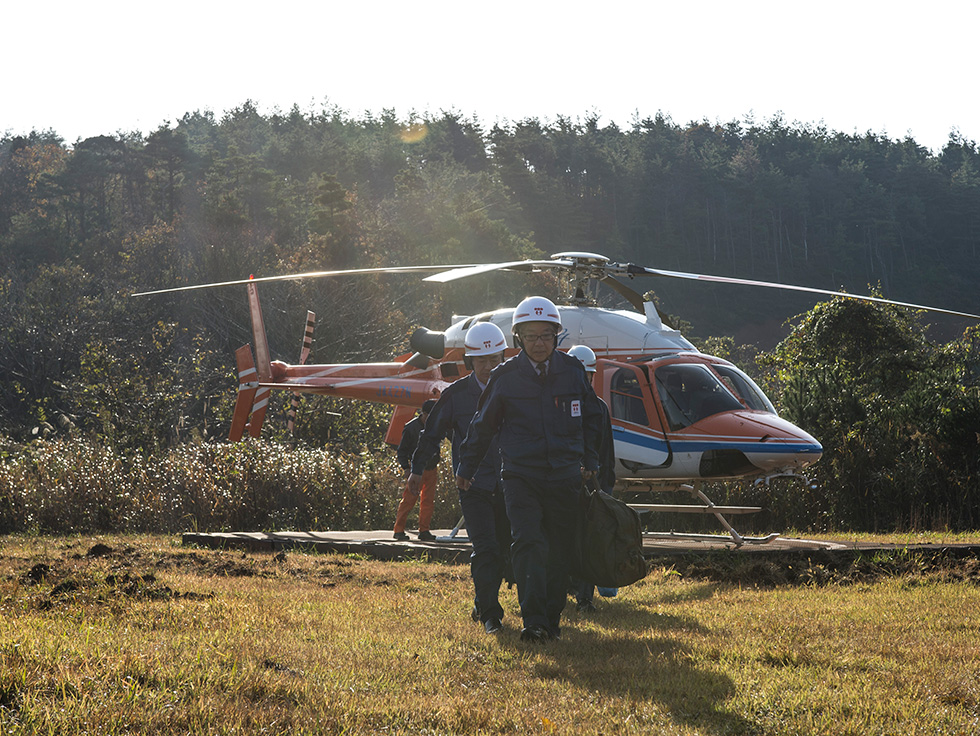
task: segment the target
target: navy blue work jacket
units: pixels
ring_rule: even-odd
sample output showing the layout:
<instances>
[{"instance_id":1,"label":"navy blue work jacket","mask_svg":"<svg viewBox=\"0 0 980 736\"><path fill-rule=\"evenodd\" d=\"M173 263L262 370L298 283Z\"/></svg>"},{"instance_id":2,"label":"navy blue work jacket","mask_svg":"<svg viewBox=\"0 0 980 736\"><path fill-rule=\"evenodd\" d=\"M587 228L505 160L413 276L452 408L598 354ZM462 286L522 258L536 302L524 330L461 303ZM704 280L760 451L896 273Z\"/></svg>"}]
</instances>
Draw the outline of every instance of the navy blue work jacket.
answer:
<instances>
[{"instance_id":1,"label":"navy blue work jacket","mask_svg":"<svg viewBox=\"0 0 980 736\"><path fill-rule=\"evenodd\" d=\"M412 461L412 472L420 475L433 455L437 455L441 441L451 435L453 468L458 467L460 449L471 421L476 412L482 391L474 373L470 373L467 377L457 380L446 388L429 414ZM497 443L494 437L472 480L475 487L492 491L499 481L501 466Z\"/></svg>"},{"instance_id":2,"label":"navy blue work jacket","mask_svg":"<svg viewBox=\"0 0 980 736\"><path fill-rule=\"evenodd\" d=\"M601 443L602 413L598 398L580 361L559 351L551 353L547 378L541 378L524 351L494 369L460 451L457 475L472 478L496 434L499 444L503 473L512 473L533 479L561 479L577 475L582 467L594 471L599 468L598 449Z\"/></svg>"},{"instance_id":3,"label":"navy blue work jacket","mask_svg":"<svg viewBox=\"0 0 980 736\"><path fill-rule=\"evenodd\" d=\"M614 445L610 414L607 406L601 398L599 400L602 413L602 425L603 429L598 450L599 462L600 466L597 477L599 489L611 495L616 481Z\"/></svg>"},{"instance_id":4,"label":"navy blue work jacket","mask_svg":"<svg viewBox=\"0 0 980 736\"><path fill-rule=\"evenodd\" d=\"M412 459L423 434L423 423L418 415L404 425L401 440L397 449L397 456L400 467L404 470L410 470L412 466ZM437 467L439 460L438 443L435 452L423 469L430 470Z\"/></svg>"}]
</instances>

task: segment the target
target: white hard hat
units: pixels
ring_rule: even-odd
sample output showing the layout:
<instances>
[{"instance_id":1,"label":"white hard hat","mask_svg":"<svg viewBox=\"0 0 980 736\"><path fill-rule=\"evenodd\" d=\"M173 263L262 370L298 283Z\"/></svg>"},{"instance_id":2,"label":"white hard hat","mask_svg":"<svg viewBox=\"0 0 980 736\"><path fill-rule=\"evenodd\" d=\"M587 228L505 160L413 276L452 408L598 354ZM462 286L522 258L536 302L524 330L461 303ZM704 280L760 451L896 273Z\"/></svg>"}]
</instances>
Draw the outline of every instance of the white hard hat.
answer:
<instances>
[{"instance_id":1,"label":"white hard hat","mask_svg":"<svg viewBox=\"0 0 980 736\"><path fill-rule=\"evenodd\" d=\"M497 325L491 322L481 322L471 326L464 337L465 356L478 356L493 355L504 351L507 347L505 335Z\"/></svg>"},{"instance_id":2,"label":"white hard hat","mask_svg":"<svg viewBox=\"0 0 980 736\"><path fill-rule=\"evenodd\" d=\"M587 346L583 345L575 345L568 350L568 355L577 358L583 365L587 372L596 372L596 356L593 350Z\"/></svg>"},{"instance_id":3,"label":"white hard hat","mask_svg":"<svg viewBox=\"0 0 980 736\"><path fill-rule=\"evenodd\" d=\"M554 323L557 329L561 329L561 320L558 309L555 304L545 297L533 296L524 299L514 310L512 321L512 332L516 333L516 329L519 324L538 321Z\"/></svg>"}]
</instances>

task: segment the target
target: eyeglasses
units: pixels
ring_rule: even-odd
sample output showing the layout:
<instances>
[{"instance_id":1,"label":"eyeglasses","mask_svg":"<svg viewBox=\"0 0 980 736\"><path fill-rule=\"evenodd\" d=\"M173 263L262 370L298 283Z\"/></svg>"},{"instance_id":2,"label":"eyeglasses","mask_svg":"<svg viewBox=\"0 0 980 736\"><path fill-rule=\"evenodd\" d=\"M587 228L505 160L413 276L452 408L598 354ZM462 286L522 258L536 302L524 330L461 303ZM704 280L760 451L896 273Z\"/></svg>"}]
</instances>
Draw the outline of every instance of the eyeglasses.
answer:
<instances>
[{"instance_id":1,"label":"eyeglasses","mask_svg":"<svg viewBox=\"0 0 980 736\"><path fill-rule=\"evenodd\" d=\"M537 342L545 342L555 339L556 333L552 332L541 334L529 334L525 333L520 336L523 342L527 344L533 344Z\"/></svg>"}]
</instances>

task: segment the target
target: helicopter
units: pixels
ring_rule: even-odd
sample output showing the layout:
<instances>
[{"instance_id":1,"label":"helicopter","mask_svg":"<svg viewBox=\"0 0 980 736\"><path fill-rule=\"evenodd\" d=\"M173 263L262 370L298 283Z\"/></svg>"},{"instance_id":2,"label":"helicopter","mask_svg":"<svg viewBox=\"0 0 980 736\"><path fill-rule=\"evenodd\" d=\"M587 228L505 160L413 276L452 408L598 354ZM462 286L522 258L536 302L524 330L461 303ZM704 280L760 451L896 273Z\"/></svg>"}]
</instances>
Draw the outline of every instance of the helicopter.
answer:
<instances>
[{"instance_id":1,"label":"helicopter","mask_svg":"<svg viewBox=\"0 0 980 736\"><path fill-rule=\"evenodd\" d=\"M725 515L758 512L761 507L715 506L700 488L704 482L741 479L767 483L778 476L802 477L803 470L819 460L824 450L813 436L780 416L762 389L744 372L729 361L700 352L653 303L619 279L654 276L793 290L895 305L977 319L978 315L816 288L665 270L616 262L598 253L561 251L547 259L478 264L354 269L274 276L141 292L134 296L243 284L247 291L254 344L235 351L239 383L229 440L260 436L272 390L291 392L290 423L300 394L320 394L389 404L394 407L385 441L396 445L404 424L427 399L437 398L444 388L467 373L463 356L465 334L475 324L492 321L509 337L505 358L517 353L510 330L513 307L455 318L445 332L419 327L410 338L411 351L388 363L340 364L307 364L316 316L310 311L298 364L271 359L258 293L260 282L373 273L433 273L422 280L441 284L496 271L531 273L549 271L557 275L562 296L557 300L562 325L557 349L586 345L597 355L593 387L610 409L616 460L617 491L687 491L698 501L692 504L629 504L638 510L714 514L736 545L770 542L779 535L756 538L741 537ZM609 286L629 303L632 311L597 307L597 284Z\"/></svg>"}]
</instances>

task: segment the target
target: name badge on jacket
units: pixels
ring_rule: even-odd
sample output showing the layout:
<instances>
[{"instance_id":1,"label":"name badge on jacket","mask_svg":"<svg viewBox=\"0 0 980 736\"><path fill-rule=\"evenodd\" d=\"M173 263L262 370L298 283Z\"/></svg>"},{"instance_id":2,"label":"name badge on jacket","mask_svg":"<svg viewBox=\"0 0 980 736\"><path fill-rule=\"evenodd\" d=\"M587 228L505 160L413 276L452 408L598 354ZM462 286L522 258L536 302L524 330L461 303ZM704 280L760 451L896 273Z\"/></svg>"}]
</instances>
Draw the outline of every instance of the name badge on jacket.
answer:
<instances>
[{"instance_id":1,"label":"name badge on jacket","mask_svg":"<svg viewBox=\"0 0 980 736\"><path fill-rule=\"evenodd\" d=\"M573 400L570 405L570 411L572 417L581 417L581 405L580 400Z\"/></svg>"}]
</instances>

